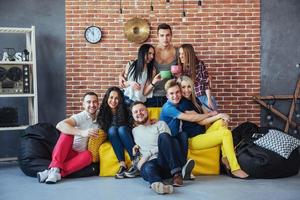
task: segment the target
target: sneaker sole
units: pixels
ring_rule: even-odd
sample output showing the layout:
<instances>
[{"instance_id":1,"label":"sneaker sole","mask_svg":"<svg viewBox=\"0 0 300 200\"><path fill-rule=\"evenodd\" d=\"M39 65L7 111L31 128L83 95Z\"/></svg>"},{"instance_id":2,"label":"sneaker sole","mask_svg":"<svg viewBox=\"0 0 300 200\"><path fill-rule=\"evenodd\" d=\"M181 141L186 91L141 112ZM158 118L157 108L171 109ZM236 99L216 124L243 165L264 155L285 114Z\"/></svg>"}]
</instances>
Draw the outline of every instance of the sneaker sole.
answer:
<instances>
[{"instance_id":1,"label":"sneaker sole","mask_svg":"<svg viewBox=\"0 0 300 200\"><path fill-rule=\"evenodd\" d=\"M193 169L195 165L195 161L193 160L189 160L191 161L187 163L187 166L186 164L183 170L182 177L183 175L183 180L191 180L191 176L190 176Z\"/></svg>"},{"instance_id":2,"label":"sneaker sole","mask_svg":"<svg viewBox=\"0 0 300 200\"><path fill-rule=\"evenodd\" d=\"M39 184L40 183L44 183L46 181L42 181L41 178L40 174L38 172L37 176Z\"/></svg>"},{"instance_id":3,"label":"sneaker sole","mask_svg":"<svg viewBox=\"0 0 300 200\"><path fill-rule=\"evenodd\" d=\"M139 176L139 174L126 174L125 172L124 177L125 178L134 178Z\"/></svg>"},{"instance_id":4,"label":"sneaker sole","mask_svg":"<svg viewBox=\"0 0 300 200\"><path fill-rule=\"evenodd\" d=\"M118 179L124 179L125 178L124 174L123 176L119 175L115 175L115 178Z\"/></svg>"}]
</instances>

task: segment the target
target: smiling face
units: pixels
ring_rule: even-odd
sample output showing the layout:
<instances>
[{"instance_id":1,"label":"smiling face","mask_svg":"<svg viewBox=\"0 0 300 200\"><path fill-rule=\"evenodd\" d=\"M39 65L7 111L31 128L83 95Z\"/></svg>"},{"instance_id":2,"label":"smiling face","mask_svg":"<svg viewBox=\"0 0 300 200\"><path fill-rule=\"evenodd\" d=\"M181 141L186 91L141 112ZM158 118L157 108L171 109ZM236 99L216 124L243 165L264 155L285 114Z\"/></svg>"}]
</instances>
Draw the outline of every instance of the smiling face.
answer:
<instances>
[{"instance_id":1,"label":"smiling face","mask_svg":"<svg viewBox=\"0 0 300 200\"><path fill-rule=\"evenodd\" d=\"M94 114L95 116L95 114L98 109L99 105L99 101L97 96L93 95L86 95L83 100L83 104L84 110L88 113L93 116Z\"/></svg>"},{"instance_id":2,"label":"smiling face","mask_svg":"<svg viewBox=\"0 0 300 200\"><path fill-rule=\"evenodd\" d=\"M132 107L132 115L134 119L137 124L145 124L148 120L148 111L146 107L144 106L146 105L141 104L137 104Z\"/></svg>"},{"instance_id":3,"label":"smiling face","mask_svg":"<svg viewBox=\"0 0 300 200\"><path fill-rule=\"evenodd\" d=\"M186 60L186 58L183 48L180 48L179 50L179 54L180 62L184 64L185 64Z\"/></svg>"},{"instance_id":4,"label":"smiling face","mask_svg":"<svg viewBox=\"0 0 300 200\"><path fill-rule=\"evenodd\" d=\"M155 55L155 51L154 48L150 47L152 48L149 48L148 52L145 56L145 63L148 64L153 60Z\"/></svg>"},{"instance_id":5,"label":"smiling face","mask_svg":"<svg viewBox=\"0 0 300 200\"><path fill-rule=\"evenodd\" d=\"M181 85L181 89L182 95L183 96L187 99L191 99L191 97L193 90L192 85L188 82L184 80L179 84Z\"/></svg>"},{"instance_id":6,"label":"smiling face","mask_svg":"<svg viewBox=\"0 0 300 200\"><path fill-rule=\"evenodd\" d=\"M166 47L170 46L172 38L172 35L171 30L167 29L159 29L158 34L158 41L161 46Z\"/></svg>"},{"instance_id":7,"label":"smiling face","mask_svg":"<svg viewBox=\"0 0 300 200\"><path fill-rule=\"evenodd\" d=\"M117 107L119 103L119 96L117 92L115 91L111 91L108 98L107 102L109 106L113 111L116 110Z\"/></svg>"},{"instance_id":8,"label":"smiling face","mask_svg":"<svg viewBox=\"0 0 300 200\"><path fill-rule=\"evenodd\" d=\"M178 85L174 85L176 86L170 87L167 91L167 95L166 95L169 101L173 103L174 104L178 104L180 101L182 97L181 91L179 86Z\"/></svg>"}]
</instances>

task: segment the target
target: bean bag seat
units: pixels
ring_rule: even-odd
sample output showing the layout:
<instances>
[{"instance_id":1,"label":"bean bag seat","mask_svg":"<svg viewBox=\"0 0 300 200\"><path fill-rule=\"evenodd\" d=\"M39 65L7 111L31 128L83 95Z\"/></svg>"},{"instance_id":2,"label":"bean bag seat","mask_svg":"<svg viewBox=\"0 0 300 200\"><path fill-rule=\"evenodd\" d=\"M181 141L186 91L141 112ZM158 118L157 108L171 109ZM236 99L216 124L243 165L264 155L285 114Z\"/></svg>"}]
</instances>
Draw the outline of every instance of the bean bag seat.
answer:
<instances>
[{"instance_id":1,"label":"bean bag seat","mask_svg":"<svg viewBox=\"0 0 300 200\"><path fill-rule=\"evenodd\" d=\"M59 137L60 133L52 124L48 123L40 123L27 127L21 135L20 144L18 152L18 157L19 165L22 171L27 175L32 177L36 177L37 172L43 171L43 170L47 169L51 161L52 153L54 147ZM85 177L90 176L99 175L99 163L93 163L88 166L68 176L68 177L73 178Z\"/></svg>"},{"instance_id":2,"label":"bean bag seat","mask_svg":"<svg viewBox=\"0 0 300 200\"><path fill-rule=\"evenodd\" d=\"M18 154L18 159L21 170L28 176L36 177L37 172L47 169L51 161L51 157L52 151L58 139L60 133L52 124L46 123L39 123L34 125L27 127L23 133L21 134L20 143Z\"/></svg>"}]
</instances>

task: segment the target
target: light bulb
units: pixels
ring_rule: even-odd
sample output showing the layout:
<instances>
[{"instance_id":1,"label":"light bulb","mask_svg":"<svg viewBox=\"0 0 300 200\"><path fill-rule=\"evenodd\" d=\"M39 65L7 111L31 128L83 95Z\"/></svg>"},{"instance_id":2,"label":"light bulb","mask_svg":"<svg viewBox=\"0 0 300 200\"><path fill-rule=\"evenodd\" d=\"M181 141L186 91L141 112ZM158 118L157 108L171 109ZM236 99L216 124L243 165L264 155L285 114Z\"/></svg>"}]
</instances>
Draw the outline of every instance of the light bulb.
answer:
<instances>
[{"instance_id":1,"label":"light bulb","mask_svg":"<svg viewBox=\"0 0 300 200\"><path fill-rule=\"evenodd\" d=\"M182 13L182 22L186 22L187 21L186 16L186 12L184 10Z\"/></svg>"},{"instance_id":2,"label":"light bulb","mask_svg":"<svg viewBox=\"0 0 300 200\"><path fill-rule=\"evenodd\" d=\"M170 3L171 5L170 0L166 0L166 8L169 9L170 7Z\"/></svg>"}]
</instances>

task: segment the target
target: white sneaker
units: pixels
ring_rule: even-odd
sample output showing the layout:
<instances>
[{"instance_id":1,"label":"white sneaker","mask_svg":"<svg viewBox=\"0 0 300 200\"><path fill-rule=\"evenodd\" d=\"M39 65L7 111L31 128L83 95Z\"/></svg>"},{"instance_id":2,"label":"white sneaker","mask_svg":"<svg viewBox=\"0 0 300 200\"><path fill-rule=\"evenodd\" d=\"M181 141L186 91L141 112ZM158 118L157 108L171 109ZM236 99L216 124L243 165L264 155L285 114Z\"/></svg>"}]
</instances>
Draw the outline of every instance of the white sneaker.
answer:
<instances>
[{"instance_id":1,"label":"white sneaker","mask_svg":"<svg viewBox=\"0 0 300 200\"><path fill-rule=\"evenodd\" d=\"M37 175L38 180L40 183L44 183L45 181L48 177L49 170L45 169L47 170L41 171L43 172L38 172Z\"/></svg>"},{"instance_id":2,"label":"white sneaker","mask_svg":"<svg viewBox=\"0 0 300 200\"><path fill-rule=\"evenodd\" d=\"M191 173L190 178L190 180L195 180L196 178L196 176Z\"/></svg>"},{"instance_id":3,"label":"white sneaker","mask_svg":"<svg viewBox=\"0 0 300 200\"><path fill-rule=\"evenodd\" d=\"M49 170L48 177L45 182L48 184L53 184L61 180L61 175L58 168L52 168Z\"/></svg>"},{"instance_id":4,"label":"white sneaker","mask_svg":"<svg viewBox=\"0 0 300 200\"><path fill-rule=\"evenodd\" d=\"M165 185L164 183L160 182L155 182L151 184L151 189L155 191L156 193L161 194L169 194L173 193L173 186L171 185Z\"/></svg>"},{"instance_id":5,"label":"white sneaker","mask_svg":"<svg viewBox=\"0 0 300 200\"><path fill-rule=\"evenodd\" d=\"M192 180L191 175L193 169L195 165L195 161L191 159L189 159L183 167L182 170L182 176L183 180Z\"/></svg>"}]
</instances>

